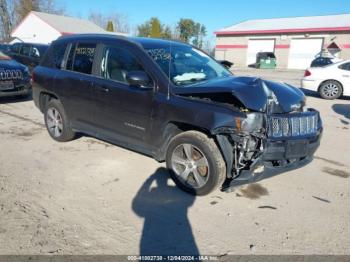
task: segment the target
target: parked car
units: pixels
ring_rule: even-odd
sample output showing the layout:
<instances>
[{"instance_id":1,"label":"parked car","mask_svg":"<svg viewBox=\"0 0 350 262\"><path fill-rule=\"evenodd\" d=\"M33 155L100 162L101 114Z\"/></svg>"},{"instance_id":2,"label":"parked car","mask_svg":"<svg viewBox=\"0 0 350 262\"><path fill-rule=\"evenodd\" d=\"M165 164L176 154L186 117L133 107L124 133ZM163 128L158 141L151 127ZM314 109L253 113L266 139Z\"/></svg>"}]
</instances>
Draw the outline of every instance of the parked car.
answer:
<instances>
[{"instance_id":1,"label":"parked car","mask_svg":"<svg viewBox=\"0 0 350 262\"><path fill-rule=\"evenodd\" d=\"M306 108L304 94L298 89L289 85L272 82L253 77L235 77L224 67L200 50L188 44L163 40L144 38L130 38L107 35L77 35L62 37L52 44L40 66L36 67L33 74L33 96L35 104L43 113L48 132L53 139L60 142L72 140L78 131L150 156L159 161L165 161L171 176L177 185L187 192L198 195L206 195L221 185L222 191L234 186L253 182L305 165L311 161L314 153L319 146L322 130L322 124L318 110Z\"/></svg>"},{"instance_id":2,"label":"parked car","mask_svg":"<svg viewBox=\"0 0 350 262\"><path fill-rule=\"evenodd\" d=\"M316 57L311 63L310 67L322 67L338 62L342 61L341 59L334 57Z\"/></svg>"},{"instance_id":3,"label":"parked car","mask_svg":"<svg viewBox=\"0 0 350 262\"><path fill-rule=\"evenodd\" d=\"M19 62L29 67L30 72L32 72L33 68L38 65L41 59L45 53L49 46L49 45L42 44L20 43L16 43L12 45L8 54L14 59Z\"/></svg>"},{"instance_id":4,"label":"parked car","mask_svg":"<svg viewBox=\"0 0 350 262\"><path fill-rule=\"evenodd\" d=\"M12 59L8 56L0 51L0 97L11 96L29 96L31 89L31 78L27 67L19 63Z\"/></svg>"},{"instance_id":5,"label":"parked car","mask_svg":"<svg viewBox=\"0 0 350 262\"><path fill-rule=\"evenodd\" d=\"M350 60L340 62L323 67L313 68L307 69L302 80L302 88L309 90L318 92L322 98L327 99L335 99L339 98L343 95L350 95Z\"/></svg>"}]
</instances>

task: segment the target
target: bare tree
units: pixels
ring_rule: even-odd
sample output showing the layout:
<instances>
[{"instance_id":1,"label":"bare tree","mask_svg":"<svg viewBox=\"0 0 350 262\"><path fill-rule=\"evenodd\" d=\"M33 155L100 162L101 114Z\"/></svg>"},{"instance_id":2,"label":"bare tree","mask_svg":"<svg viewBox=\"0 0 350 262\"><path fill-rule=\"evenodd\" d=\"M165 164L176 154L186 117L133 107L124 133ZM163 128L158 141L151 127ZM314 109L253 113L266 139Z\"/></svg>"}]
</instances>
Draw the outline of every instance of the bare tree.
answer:
<instances>
[{"instance_id":1,"label":"bare tree","mask_svg":"<svg viewBox=\"0 0 350 262\"><path fill-rule=\"evenodd\" d=\"M18 1L14 1L14 9L16 17L15 16L16 21L15 22L17 23L21 21L27 16L29 12L34 11L40 11L40 4L39 0L16 0Z\"/></svg>"},{"instance_id":2,"label":"bare tree","mask_svg":"<svg viewBox=\"0 0 350 262\"><path fill-rule=\"evenodd\" d=\"M65 7L62 5L57 5L57 2L54 0L38 0L40 1L39 5L40 9L41 12L45 12L47 13L61 15L65 14Z\"/></svg>"},{"instance_id":3,"label":"bare tree","mask_svg":"<svg viewBox=\"0 0 350 262\"><path fill-rule=\"evenodd\" d=\"M2 29L1 36L2 39L6 39L10 37L11 32L12 28L12 24L13 22L11 17L11 13L9 11L9 6L6 0L0 0L0 6L1 26Z\"/></svg>"},{"instance_id":4,"label":"bare tree","mask_svg":"<svg viewBox=\"0 0 350 262\"><path fill-rule=\"evenodd\" d=\"M131 29L128 16L124 14L118 13L112 13L108 15L103 14L99 12L90 12L88 19L93 22L99 26L103 28L106 28L109 21L111 21L114 25L114 27L115 31L123 33L130 33Z\"/></svg>"}]
</instances>

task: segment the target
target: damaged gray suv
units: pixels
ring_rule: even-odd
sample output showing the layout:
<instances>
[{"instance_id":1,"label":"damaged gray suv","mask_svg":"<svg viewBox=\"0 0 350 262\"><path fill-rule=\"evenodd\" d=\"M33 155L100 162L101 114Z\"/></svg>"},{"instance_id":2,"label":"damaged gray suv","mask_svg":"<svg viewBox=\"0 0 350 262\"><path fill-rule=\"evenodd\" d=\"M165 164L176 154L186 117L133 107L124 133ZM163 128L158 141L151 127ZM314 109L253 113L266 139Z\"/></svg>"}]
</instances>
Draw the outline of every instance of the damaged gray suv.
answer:
<instances>
[{"instance_id":1,"label":"damaged gray suv","mask_svg":"<svg viewBox=\"0 0 350 262\"><path fill-rule=\"evenodd\" d=\"M205 195L220 187L223 191L239 185L253 182L304 166L312 160L315 152L319 146L322 133L322 124L319 112L305 106L305 96L300 90L290 85L268 81L258 78L233 76L226 68L202 51L184 43L153 39L119 37L108 35L77 35L63 37L52 43L40 66L35 68L33 76L33 99L38 108L43 112L48 132L53 139L62 142L72 140L78 132L90 135L150 156L159 161L165 161L172 178L179 187L192 194Z\"/></svg>"}]
</instances>

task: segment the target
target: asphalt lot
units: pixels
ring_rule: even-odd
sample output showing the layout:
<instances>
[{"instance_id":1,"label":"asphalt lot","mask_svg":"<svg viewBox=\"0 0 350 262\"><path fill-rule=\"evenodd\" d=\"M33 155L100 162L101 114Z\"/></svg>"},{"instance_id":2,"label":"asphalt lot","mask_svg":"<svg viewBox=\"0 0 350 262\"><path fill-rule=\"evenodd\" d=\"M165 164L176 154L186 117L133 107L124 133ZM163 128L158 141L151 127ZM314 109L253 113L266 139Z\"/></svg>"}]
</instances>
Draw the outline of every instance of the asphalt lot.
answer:
<instances>
[{"instance_id":1,"label":"asphalt lot","mask_svg":"<svg viewBox=\"0 0 350 262\"><path fill-rule=\"evenodd\" d=\"M208 196L195 198L177 189L168 177L161 164L150 158L89 137L82 137L70 143L58 143L53 141L46 132L42 115L30 100L0 99L0 254L116 254L133 255L141 253L166 254L196 253L216 255L237 254L350 254L350 137L350 98L333 101L322 100L318 96L308 95L308 105L321 111L325 130L320 149L316 152L316 159L308 166L255 184L238 188L232 193L216 192ZM238 75L256 75L297 85L303 72L297 71L281 71L232 69Z\"/></svg>"}]
</instances>

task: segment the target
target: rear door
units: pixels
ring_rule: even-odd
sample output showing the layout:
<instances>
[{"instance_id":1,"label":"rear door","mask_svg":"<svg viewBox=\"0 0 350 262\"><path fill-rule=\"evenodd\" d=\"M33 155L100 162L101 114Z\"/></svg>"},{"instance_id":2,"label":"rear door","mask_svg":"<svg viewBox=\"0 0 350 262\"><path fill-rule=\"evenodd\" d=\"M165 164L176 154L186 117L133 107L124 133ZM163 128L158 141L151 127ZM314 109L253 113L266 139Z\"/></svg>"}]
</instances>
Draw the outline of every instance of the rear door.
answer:
<instances>
[{"instance_id":1,"label":"rear door","mask_svg":"<svg viewBox=\"0 0 350 262\"><path fill-rule=\"evenodd\" d=\"M95 43L88 43L83 42L79 43L73 43L68 46L66 50L66 61L63 62L64 65L62 70L58 70L55 76L55 89L59 90L61 99L67 114L73 125L76 129L84 131L86 130L90 130L93 125L93 118L92 116L94 104L94 100L92 94L92 85L96 78L92 73L93 65L97 44Z\"/></svg>"},{"instance_id":2,"label":"rear door","mask_svg":"<svg viewBox=\"0 0 350 262\"><path fill-rule=\"evenodd\" d=\"M113 45L106 45L101 48L101 58L96 67L100 77L94 84L93 93L96 103L94 115L94 121L99 129L101 134L108 137L112 137L118 140L128 138L134 141L145 141L151 127L151 117L154 91L153 82L149 84L149 88L142 88L130 86L126 79L128 72L133 71L145 71L146 68L138 58L141 51L128 45L123 41L117 42Z\"/></svg>"}]
</instances>

